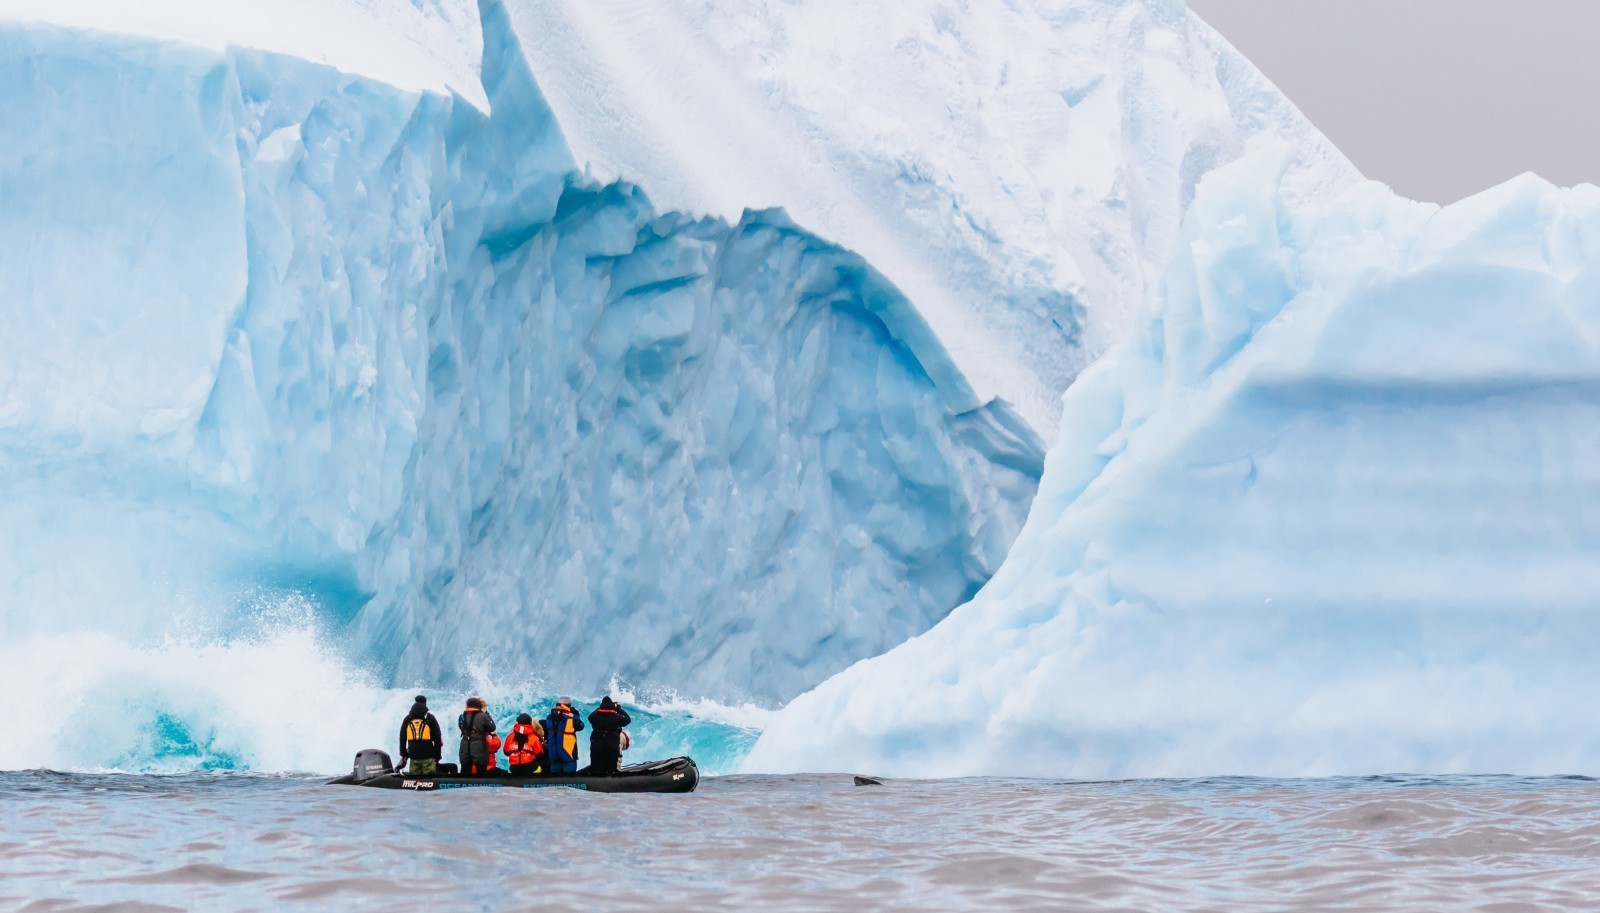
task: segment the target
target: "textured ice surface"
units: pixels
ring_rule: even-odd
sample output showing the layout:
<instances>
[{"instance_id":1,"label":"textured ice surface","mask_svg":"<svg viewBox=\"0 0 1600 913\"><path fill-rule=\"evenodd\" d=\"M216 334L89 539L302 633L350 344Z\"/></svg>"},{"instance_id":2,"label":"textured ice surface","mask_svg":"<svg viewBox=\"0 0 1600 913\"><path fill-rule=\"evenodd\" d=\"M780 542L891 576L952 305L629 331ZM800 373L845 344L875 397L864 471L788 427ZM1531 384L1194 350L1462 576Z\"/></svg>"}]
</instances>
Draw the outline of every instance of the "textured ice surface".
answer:
<instances>
[{"instance_id":1,"label":"textured ice surface","mask_svg":"<svg viewBox=\"0 0 1600 913\"><path fill-rule=\"evenodd\" d=\"M1232 773L1314 774L1401 771L1600 772L1600 616L1600 460L1600 189L1560 190L1530 175L1444 209L1400 200L1375 183L1356 186L1323 212L1285 209L1273 181L1282 163L1254 158L1205 179L1153 314L1072 386L1033 512L1005 565L981 593L925 635L836 677L783 710L748 760L754 770L837 768L924 775L1003 774L1098 777Z\"/></svg>"},{"instance_id":2,"label":"textured ice surface","mask_svg":"<svg viewBox=\"0 0 1600 913\"><path fill-rule=\"evenodd\" d=\"M479 72L482 44L477 0L149 0L0 0L0 20L50 25L179 43L221 52L234 47L262 50L296 57L414 91L454 92L480 108L488 108Z\"/></svg>"},{"instance_id":3,"label":"textured ice surface","mask_svg":"<svg viewBox=\"0 0 1600 913\"><path fill-rule=\"evenodd\" d=\"M1299 153L1286 188L1314 199L1359 178L1354 169L1250 64L1177 0L1041 0L965 5L940 0L737 2L725 0L504 0L577 166L602 183L624 180L644 188L658 208L738 222L746 209L784 208L800 227L862 256L915 304L952 358L939 384L971 409L999 395L1045 436L1052 435L1059 396L1076 372L1122 335L1165 263L1196 179L1266 135L1290 142ZM482 109L490 102L477 76L481 15L474 0L274 0L159 0L0 0L0 16L177 41L220 50L236 46L291 55L411 90L455 92Z\"/></svg>"},{"instance_id":4,"label":"textured ice surface","mask_svg":"<svg viewBox=\"0 0 1600 913\"><path fill-rule=\"evenodd\" d=\"M6 174L0 230L8 332L0 343L3 628L8 638L84 629L143 639L183 627L225 634L238 618L214 608L277 589L311 592L365 654L400 676L439 684L479 656L506 674L543 675L556 687L599 687L612 676L704 694L785 697L930 625L989 577L1020 526L1043 459L1036 435L1007 407L944 394L931 375L951 376L948 358L904 297L858 256L799 229L780 211L748 212L736 223L657 212L636 186L568 180L574 163L502 19L490 18L484 79L494 116L435 94L414 94L280 54L208 50L30 26L0 31L0 126Z\"/></svg>"},{"instance_id":5,"label":"textured ice surface","mask_svg":"<svg viewBox=\"0 0 1600 913\"><path fill-rule=\"evenodd\" d=\"M855 8L827 0L777 4L475 4L453 0L243 3L0 0L0 555L0 637L24 645L94 631L137 658L173 634L183 643L235 643L257 607L305 592L347 647L403 681L458 683L477 662L510 679L595 690L612 676L700 695L781 699L929 627L995 570L1028 510L1057 393L1089 357L1123 332L1203 172L1265 135L1290 142L1292 196L1317 198L1354 177L1348 165L1240 58L1174 1L1021 3L970 11L924 2Z\"/></svg>"},{"instance_id":6,"label":"textured ice surface","mask_svg":"<svg viewBox=\"0 0 1600 913\"><path fill-rule=\"evenodd\" d=\"M1060 395L1077 371L1127 331L1133 314L1164 267L1195 183L1207 171L1238 156L1253 137L1274 136L1296 148L1286 192L1314 199L1359 178L1354 168L1243 58L1177 0L1042 0L957 5L946 0L739 2L720 0L633 0L611 3L521 0L507 6L578 162L599 178L634 180L664 208L716 214L732 222L745 207L781 206L802 226L863 256L917 304L981 403L997 395L1014 404L1042 435L1051 436Z\"/></svg>"}]
</instances>

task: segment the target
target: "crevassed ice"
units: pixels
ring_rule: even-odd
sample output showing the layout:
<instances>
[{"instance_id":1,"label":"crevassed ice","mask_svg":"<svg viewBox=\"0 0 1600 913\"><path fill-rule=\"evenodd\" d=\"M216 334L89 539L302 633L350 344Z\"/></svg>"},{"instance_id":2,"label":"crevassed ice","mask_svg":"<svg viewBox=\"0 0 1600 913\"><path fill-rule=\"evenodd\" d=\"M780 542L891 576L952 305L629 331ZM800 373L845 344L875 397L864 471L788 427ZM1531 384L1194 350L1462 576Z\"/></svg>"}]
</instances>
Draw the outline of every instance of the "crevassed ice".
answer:
<instances>
[{"instance_id":1,"label":"crevassed ice","mask_svg":"<svg viewBox=\"0 0 1600 913\"><path fill-rule=\"evenodd\" d=\"M269 590L309 592L359 655L406 680L453 682L469 658L562 687L597 689L613 676L699 695L783 698L926 627L986 580L1019 528L1042 464L1038 438L1005 404L955 404L930 378L942 350L904 297L860 257L798 228L780 211L749 212L736 223L658 212L635 185L572 180L573 161L503 18L487 17L483 79L494 115L437 94L414 94L290 57L249 50L216 51L26 25L0 28L0 172L0 261L7 332L0 339L0 630L9 640L93 629L137 644L172 632L225 635L245 623L236 607Z\"/></svg>"},{"instance_id":2,"label":"crevassed ice","mask_svg":"<svg viewBox=\"0 0 1600 913\"><path fill-rule=\"evenodd\" d=\"M1276 183L1283 162L1265 153L1215 172L1203 182L1159 300L1131 338L1083 375L1064 398L1063 425L1026 527L1002 568L977 597L924 635L834 678L780 712L747 761L751 770L834 768L921 775L998 774L1086 777L1488 771L1533 774L1600 771L1599 624L1600 468L1600 189L1559 190L1530 174L1444 209L1399 199L1377 184L1358 185L1324 210L1285 207Z\"/></svg>"}]
</instances>

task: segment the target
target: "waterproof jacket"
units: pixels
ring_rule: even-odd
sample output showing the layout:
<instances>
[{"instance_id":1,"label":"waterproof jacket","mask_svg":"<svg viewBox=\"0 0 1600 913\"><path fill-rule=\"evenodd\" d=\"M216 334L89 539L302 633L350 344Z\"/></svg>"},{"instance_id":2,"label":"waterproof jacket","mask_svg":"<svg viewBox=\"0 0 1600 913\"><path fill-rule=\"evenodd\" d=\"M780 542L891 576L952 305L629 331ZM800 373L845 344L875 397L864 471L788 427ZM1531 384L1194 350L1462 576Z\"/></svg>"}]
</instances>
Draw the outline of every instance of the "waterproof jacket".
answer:
<instances>
[{"instance_id":1,"label":"waterproof jacket","mask_svg":"<svg viewBox=\"0 0 1600 913\"><path fill-rule=\"evenodd\" d=\"M461 735L460 760L463 772L486 770L493 766L493 757L487 746L487 737L496 731L494 721L487 711L472 709L464 711L457 720Z\"/></svg>"},{"instance_id":2,"label":"waterproof jacket","mask_svg":"<svg viewBox=\"0 0 1600 913\"><path fill-rule=\"evenodd\" d=\"M503 748L509 763L517 766L534 764L544 748L535 728L532 724L517 723L504 741Z\"/></svg>"},{"instance_id":3,"label":"waterproof jacket","mask_svg":"<svg viewBox=\"0 0 1600 913\"><path fill-rule=\"evenodd\" d=\"M435 716L421 705L414 705L401 725L399 740L399 755L401 759L438 760L442 758L442 730Z\"/></svg>"},{"instance_id":4,"label":"waterproof jacket","mask_svg":"<svg viewBox=\"0 0 1600 913\"><path fill-rule=\"evenodd\" d=\"M577 733L585 728L584 722L578 717L569 704L557 704L550 712L545 721L547 755L553 762L576 761L579 756Z\"/></svg>"},{"instance_id":5,"label":"waterproof jacket","mask_svg":"<svg viewBox=\"0 0 1600 913\"><path fill-rule=\"evenodd\" d=\"M598 774L616 773L620 763L622 729L631 723L631 717L623 708L608 701L588 715L588 721L592 728L590 737L591 757L591 769Z\"/></svg>"},{"instance_id":6,"label":"waterproof jacket","mask_svg":"<svg viewBox=\"0 0 1600 913\"><path fill-rule=\"evenodd\" d=\"M628 711L614 704L611 709L603 706L588 714L588 722L592 728L590 737L591 753L596 755L603 751L613 754L620 754L620 742L622 729L632 723Z\"/></svg>"}]
</instances>

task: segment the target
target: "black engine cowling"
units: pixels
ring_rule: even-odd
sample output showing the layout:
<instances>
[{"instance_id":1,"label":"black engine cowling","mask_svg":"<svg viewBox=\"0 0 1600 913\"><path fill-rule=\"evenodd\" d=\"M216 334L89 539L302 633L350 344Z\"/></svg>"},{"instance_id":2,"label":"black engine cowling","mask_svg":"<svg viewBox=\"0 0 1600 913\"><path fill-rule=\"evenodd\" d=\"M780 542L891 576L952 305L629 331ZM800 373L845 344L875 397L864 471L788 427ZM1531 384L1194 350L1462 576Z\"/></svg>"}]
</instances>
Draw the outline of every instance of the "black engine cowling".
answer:
<instances>
[{"instance_id":1,"label":"black engine cowling","mask_svg":"<svg viewBox=\"0 0 1600 913\"><path fill-rule=\"evenodd\" d=\"M377 749L365 749L356 753L351 778L352 782L359 783L379 777L394 774L395 770L390 756L384 751Z\"/></svg>"}]
</instances>

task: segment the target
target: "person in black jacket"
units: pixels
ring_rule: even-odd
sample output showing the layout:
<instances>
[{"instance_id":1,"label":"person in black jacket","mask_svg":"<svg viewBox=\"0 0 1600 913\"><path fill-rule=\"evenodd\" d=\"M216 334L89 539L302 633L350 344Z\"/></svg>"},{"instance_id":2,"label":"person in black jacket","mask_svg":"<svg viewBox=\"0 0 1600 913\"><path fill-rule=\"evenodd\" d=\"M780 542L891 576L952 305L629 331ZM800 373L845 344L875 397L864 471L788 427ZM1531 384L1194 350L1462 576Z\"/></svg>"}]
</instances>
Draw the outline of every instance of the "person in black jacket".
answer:
<instances>
[{"instance_id":1,"label":"person in black jacket","mask_svg":"<svg viewBox=\"0 0 1600 913\"><path fill-rule=\"evenodd\" d=\"M465 709L458 719L458 726L461 734L460 757L460 773L465 774L488 774L494 765L493 753L488 744L488 737L496 732L495 722L485 708L485 703L481 697L472 697L467 700Z\"/></svg>"},{"instance_id":2,"label":"person in black jacket","mask_svg":"<svg viewBox=\"0 0 1600 913\"><path fill-rule=\"evenodd\" d=\"M411 708L402 723L399 739L399 754L402 769L410 762L409 774L413 776L433 776L437 771L437 762L442 758L442 731L436 718L428 709L426 696L417 695Z\"/></svg>"},{"instance_id":3,"label":"person in black jacket","mask_svg":"<svg viewBox=\"0 0 1600 913\"><path fill-rule=\"evenodd\" d=\"M591 760L589 770L590 775L609 775L617 773L620 765L622 730L631 723L631 718L625 709L613 702L609 695L602 699L600 706L587 716L591 728L590 745Z\"/></svg>"}]
</instances>

